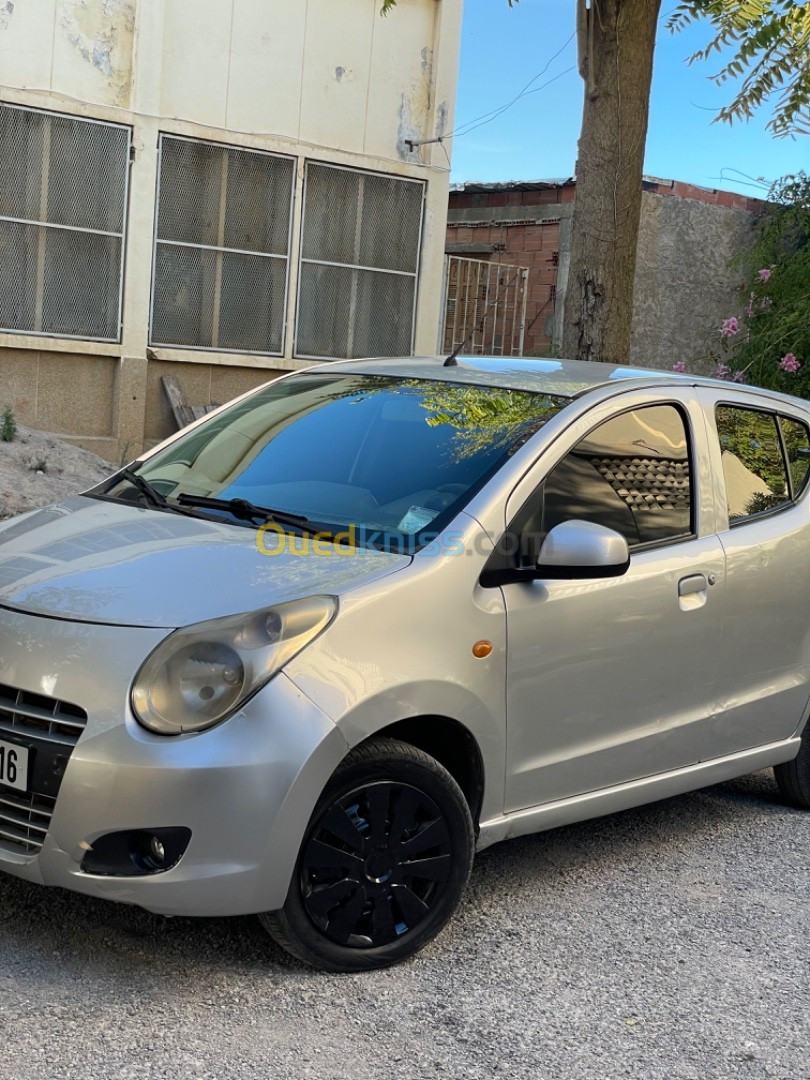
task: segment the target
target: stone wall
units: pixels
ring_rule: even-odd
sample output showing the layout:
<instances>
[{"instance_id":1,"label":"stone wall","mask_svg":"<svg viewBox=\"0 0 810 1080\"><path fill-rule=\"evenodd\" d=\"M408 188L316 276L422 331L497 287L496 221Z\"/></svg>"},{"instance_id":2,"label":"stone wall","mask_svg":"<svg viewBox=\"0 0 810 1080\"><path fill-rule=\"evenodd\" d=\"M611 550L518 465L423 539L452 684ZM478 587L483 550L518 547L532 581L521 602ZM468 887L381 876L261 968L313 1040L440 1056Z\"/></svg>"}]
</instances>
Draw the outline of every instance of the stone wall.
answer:
<instances>
[{"instance_id":1,"label":"stone wall","mask_svg":"<svg viewBox=\"0 0 810 1080\"><path fill-rule=\"evenodd\" d=\"M755 215L749 207L715 205L692 198L672 197L646 191L643 195L635 281L633 322L630 359L636 365L669 369L676 360L690 361L705 354L709 339L725 317L740 313L739 288L742 275L731 265L733 258L750 248Z\"/></svg>"}]
</instances>

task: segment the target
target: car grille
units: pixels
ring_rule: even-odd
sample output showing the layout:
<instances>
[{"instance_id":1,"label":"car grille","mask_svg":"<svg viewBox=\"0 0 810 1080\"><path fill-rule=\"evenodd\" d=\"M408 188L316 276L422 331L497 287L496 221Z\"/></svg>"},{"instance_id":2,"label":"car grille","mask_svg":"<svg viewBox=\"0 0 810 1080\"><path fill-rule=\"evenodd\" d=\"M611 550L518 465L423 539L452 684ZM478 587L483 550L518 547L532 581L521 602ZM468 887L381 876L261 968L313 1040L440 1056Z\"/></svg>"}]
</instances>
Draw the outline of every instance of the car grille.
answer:
<instances>
[{"instance_id":1,"label":"car grille","mask_svg":"<svg viewBox=\"0 0 810 1080\"><path fill-rule=\"evenodd\" d=\"M0 793L0 845L11 849L29 854L36 854L41 848L47 833L55 804L55 798L33 794L29 795L15 795L3 789Z\"/></svg>"},{"instance_id":2,"label":"car grille","mask_svg":"<svg viewBox=\"0 0 810 1080\"><path fill-rule=\"evenodd\" d=\"M69 758L87 723L87 713L77 706L57 699L0 684L0 738L9 737L34 751L34 765L31 778L31 792L23 793L0 787L0 848L33 855L41 849L49 827L62 777Z\"/></svg>"},{"instance_id":3,"label":"car grille","mask_svg":"<svg viewBox=\"0 0 810 1080\"><path fill-rule=\"evenodd\" d=\"M87 713L76 706L49 697L20 690L0 683L0 733L29 736L48 742L70 747L76 744L87 723Z\"/></svg>"}]
</instances>

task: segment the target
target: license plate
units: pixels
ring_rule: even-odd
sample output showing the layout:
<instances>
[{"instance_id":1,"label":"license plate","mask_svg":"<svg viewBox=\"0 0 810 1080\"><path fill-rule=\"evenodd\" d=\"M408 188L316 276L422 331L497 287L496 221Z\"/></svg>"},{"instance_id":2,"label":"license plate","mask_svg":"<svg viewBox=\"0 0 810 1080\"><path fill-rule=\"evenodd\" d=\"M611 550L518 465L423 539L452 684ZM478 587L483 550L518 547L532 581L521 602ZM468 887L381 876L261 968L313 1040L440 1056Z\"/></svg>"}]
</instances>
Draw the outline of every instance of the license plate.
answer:
<instances>
[{"instance_id":1,"label":"license plate","mask_svg":"<svg viewBox=\"0 0 810 1080\"><path fill-rule=\"evenodd\" d=\"M29 752L28 748L16 744L0 741L0 784L26 793L28 786L28 758Z\"/></svg>"}]
</instances>

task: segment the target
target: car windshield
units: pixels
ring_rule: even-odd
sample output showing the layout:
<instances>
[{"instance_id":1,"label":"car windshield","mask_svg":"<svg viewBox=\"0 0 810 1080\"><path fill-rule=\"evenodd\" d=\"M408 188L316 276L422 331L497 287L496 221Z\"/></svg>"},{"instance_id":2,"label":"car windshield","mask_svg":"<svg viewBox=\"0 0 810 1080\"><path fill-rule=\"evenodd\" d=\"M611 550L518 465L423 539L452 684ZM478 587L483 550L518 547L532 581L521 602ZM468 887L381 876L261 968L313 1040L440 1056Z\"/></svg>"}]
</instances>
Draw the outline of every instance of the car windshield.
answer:
<instances>
[{"instance_id":1,"label":"car windshield","mask_svg":"<svg viewBox=\"0 0 810 1080\"><path fill-rule=\"evenodd\" d=\"M509 455L569 401L565 398L496 387L467 385L437 380L321 373L292 377L272 383L176 441L136 469L141 484L122 476L106 493L107 497L144 500L159 509L191 509L244 525L257 524L260 507L277 514L281 526L344 534L351 526L350 544L411 551L432 539Z\"/></svg>"}]
</instances>

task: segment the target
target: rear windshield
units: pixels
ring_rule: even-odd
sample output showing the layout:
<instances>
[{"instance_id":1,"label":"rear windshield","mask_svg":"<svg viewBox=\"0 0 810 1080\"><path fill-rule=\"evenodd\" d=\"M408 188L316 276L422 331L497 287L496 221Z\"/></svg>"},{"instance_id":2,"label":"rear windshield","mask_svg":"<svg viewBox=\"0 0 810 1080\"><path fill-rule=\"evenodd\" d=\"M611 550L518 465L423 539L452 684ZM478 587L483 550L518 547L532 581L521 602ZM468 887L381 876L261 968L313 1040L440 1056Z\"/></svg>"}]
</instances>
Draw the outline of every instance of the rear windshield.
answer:
<instances>
[{"instance_id":1,"label":"rear windshield","mask_svg":"<svg viewBox=\"0 0 810 1080\"><path fill-rule=\"evenodd\" d=\"M275 382L173 443L141 466L140 475L171 502L181 494L240 500L308 518L309 525L335 532L354 526L353 543L410 551L434 538L499 465L569 400L524 391L386 376L304 374ZM123 481L108 494L134 498L136 493ZM225 510L222 520L233 520Z\"/></svg>"}]
</instances>

